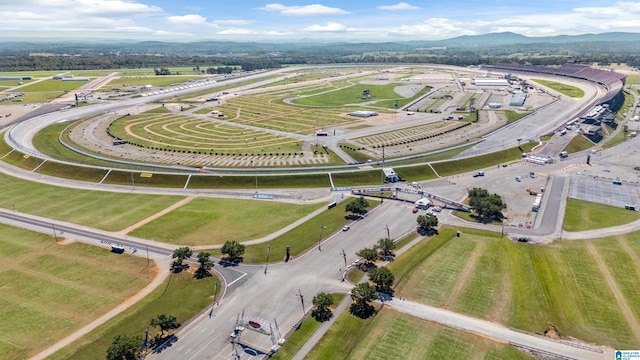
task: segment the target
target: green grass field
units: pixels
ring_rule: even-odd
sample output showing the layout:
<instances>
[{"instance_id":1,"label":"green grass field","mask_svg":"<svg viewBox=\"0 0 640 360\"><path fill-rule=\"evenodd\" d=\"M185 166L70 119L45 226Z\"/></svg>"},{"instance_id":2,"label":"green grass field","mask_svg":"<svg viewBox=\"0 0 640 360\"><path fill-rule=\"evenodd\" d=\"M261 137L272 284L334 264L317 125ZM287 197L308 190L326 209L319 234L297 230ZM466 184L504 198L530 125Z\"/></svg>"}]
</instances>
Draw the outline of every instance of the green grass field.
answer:
<instances>
[{"instance_id":1,"label":"green grass field","mask_svg":"<svg viewBox=\"0 0 640 360\"><path fill-rule=\"evenodd\" d=\"M111 253L106 249L78 243L67 245L56 244L53 237L0 224L0 256L3 260L0 271L0 359L27 359L106 312L143 288L155 275L155 270L147 267L146 259Z\"/></svg>"},{"instance_id":2,"label":"green grass field","mask_svg":"<svg viewBox=\"0 0 640 360\"><path fill-rule=\"evenodd\" d=\"M592 142L582 135L577 135L571 140L563 150L569 153L576 153L581 151L586 150L594 146Z\"/></svg>"},{"instance_id":3,"label":"green grass field","mask_svg":"<svg viewBox=\"0 0 640 360\"><path fill-rule=\"evenodd\" d=\"M308 106L337 107L349 104L357 104L367 102L380 102L382 107L394 108L396 99L398 99L399 107L408 101L393 90L400 85L399 83L392 83L384 85L376 85L356 83L355 84L335 82L320 91L316 91L313 95L301 97L294 100L294 104ZM370 99L362 99L363 91L370 90ZM423 93L428 90L422 89Z\"/></svg>"},{"instance_id":4,"label":"green grass field","mask_svg":"<svg viewBox=\"0 0 640 360\"><path fill-rule=\"evenodd\" d=\"M567 203L564 220L563 229L567 231L582 231L615 226L626 224L640 219L640 213L622 208L572 198L568 198Z\"/></svg>"},{"instance_id":5,"label":"green grass field","mask_svg":"<svg viewBox=\"0 0 640 360\"><path fill-rule=\"evenodd\" d=\"M531 79L534 81L544 86L548 87L565 95L570 97L577 98L582 98L584 95L584 91L576 87L570 85L557 82L539 79Z\"/></svg>"},{"instance_id":6,"label":"green grass field","mask_svg":"<svg viewBox=\"0 0 640 360\"><path fill-rule=\"evenodd\" d=\"M399 296L497 322L525 331L542 332L550 322L557 327L561 336L570 336L586 341L618 348L637 348L640 344L640 339L635 339L631 331L631 323L626 321L628 315L618 308L612 286L617 287L623 295L622 300L629 305L636 317L640 314L640 293L634 284L640 273L635 262L640 254L640 232L600 240L558 242L543 246L526 245L501 238L500 234L470 229L461 229L462 237L455 237L455 228L443 227L438 235L420 243L388 265L396 277L395 294ZM608 281L599 269L604 265L613 275L614 284ZM588 246L595 246L603 260L593 256Z\"/></svg>"},{"instance_id":7,"label":"green grass field","mask_svg":"<svg viewBox=\"0 0 640 360\"><path fill-rule=\"evenodd\" d=\"M345 207L347 202L345 202L316 216L295 228L276 238L268 242L271 246L271 261L280 261L284 260L286 252L286 245L290 246L291 257L294 258L305 251L317 245L320 237L320 227L325 226L322 233L322 239L327 238L334 232L338 231L349 222L344 217L350 213L345 212ZM264 263L266 260L266 251L267 243L251 245L246 247L244 257L244 263ZM368 200L370 205L369 211L374 208L380 203L372 200ZM210 252L216 256L221 256L220 249L214 249Z\"/></svg>"},{"instance_id":8,"label":"green grass field","mask_svg":"<svg viewBox=\"0 0 640 360\"><path fill-rule=\"evenodd\" d=\"M72 189L52 186L34 182L29 182L1 174L0 179L0 186L3 190L3 195L0 199L0 207L7 209L14 209L18 211L92 227L112 231L120 230L152 215L180 200L180 196L165 196L141 195Z\"/></svg>"},{"instance_id":9,"label":"green grass field","mask_svg":"<svg viewBox=\"0 0 640 360\"><path fill-rule=\"evenodd\" d=\"M365 320L354 317L347 312L343 313L317 346L312 350L306 359L415 359L495 359L514 360L530 358L509 345L497 343L490 340L423 320L414 318L384 307L376 316Z\"/></svg>"},{"instance_id":10,"label":"green grass field","mask_svg":"<svg viewBox=\"0 0 640 360\"><path fill-rule=\"evenodd\" d=\"M220 245L227 241L235 240L241 242L259 238L272 233L282 228L326 204L300 205L254 200L221 199L196 199L132 232L133 236L176 244L193 245Z\"/></svg>"},{"instance_id":11,"label":"green grass field","mask_svg":"<svg viewBox=\"0 0 640 360\"><path fill-rule=\"evenodd\" d=\"M169 314L175 316L179 322L183 324L204 309L212 305L215 276L199 280L194 279L192 271L186 271L174 275L150 294L132 307L73 343L47 358L53 360L105 360L106 350L111 344L115 336L123 334L134 336L139 335L143 337L150 320L159 314ZM150 328L150 336L154 336L157 329Z\"/></svg>"}]
</instances>

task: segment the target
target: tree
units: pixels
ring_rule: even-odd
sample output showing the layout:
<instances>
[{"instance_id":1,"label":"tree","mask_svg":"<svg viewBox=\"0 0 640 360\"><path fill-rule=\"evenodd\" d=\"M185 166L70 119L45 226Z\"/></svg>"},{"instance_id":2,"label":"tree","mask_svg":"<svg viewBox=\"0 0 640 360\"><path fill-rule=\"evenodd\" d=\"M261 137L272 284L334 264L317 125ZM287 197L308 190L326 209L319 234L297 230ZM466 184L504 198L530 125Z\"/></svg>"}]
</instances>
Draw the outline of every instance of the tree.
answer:
<instances>
[{"instance_id":1,"label":"tree","mask_svg":"<svg viewBox=\"0 0 640 360\"><path fill-rule=\"evenodd\" d=\"M245 246L236 241L226 241L221 249L222 254L226 256L226 260L233 263L237 263L243 261L243 255L245 250Z\"/></svg>"},{"instance_id":2,"label":"tree","mask_svg":"<svg viewBox=\"0 0 640 360\"><path fill-rule=\"evenodd\" d=\"M507 205L503 202L501 197L497 194L489 194L486 189L478 188L474 188L468 191L469 200L469 204L483 221L489 222L494 220L501 221L504 217L502 210L506 209Z\"/></svg>"},{"instance_id":3,"label":"tree","mask_svg":"<svg viewBox=\"0 0 640 360\"><path fill-rule=\"evenodd\" d=\"M117 335L114 339L112 343L107 350L106 359L109 360L137 360L138 358L140 346L142 342L142 337L138 336L134 337L125 335Z\"/></svg>"},{"instance_id":4,"label":"tree","mask_svg":"<svg viewBox=\"0 0 640 360\"><path fill-rule=\"evenodd\" d=\"M431 232L438 224L438 220L436 216L428 215L419 215L417 218L417 222L419 227L418 231L422 233Z\"/></svg>"},{"instance_id":5,"label":"tree","mask_svg":"<svg viewBox=\"0 0 640 360\"><path fill-rule=\"evenodd\" d=\"M351 297L354 302L352 304L350 308L350 312L354 315L364 319L369 317L374 313L374 308L369 303L377 298L377 294L375 289L372 285L367 282L357 284L352 290L351 293Z\"/></svg>"},{"instance_id":6,"label":"tree","mask_svg":"<svg viewBox=\"0 0 640 360\"><path fill-rule=\"evenodd\" d=\"M363 197L362 196L349 202L345 207L345 211L350 212L352 213L351 217L357 217L357 216L366 214L368 210L366 209L371 206L370 205L368 201Z\"/></svg>"},{"instance_id":7,"label":"tree","mask_svg":"<svg viewBox=\"0 0 640 360\"><path fill-rule=\"evenodd\" d=\"M160 314L154 318L150 320L150 326L159 327L161 330L160 338L164 335L164 332L170 330L179 328L181 324L178 322L176 317L172 315Z\"/></svg>"},{"instance_id":8,"label":"tree","mask_svg":"<svg viewBox=\"0 0 640 360\"><path fill-rule=\"evenodd\" d=\"M388 238L382 238L378 240L377 246L380 253L383 258L386 257L393 255L393 250L395 249L396 245L394 241L392 239Z\"/></svg>"},{"instance_id":9,"label":"tree","mask_svg":"<svg viewBox=\"0 0 640 360\"><path fill-rule=\"evenodd\" d=\"M214 262L210 258L211 254L208 252L200 252L198 255L199 268L196 270L195 275L196 278L200 279L211 276L211 273L208 271L214 266Z\"/></svg>"},{"instance_id":10,"label":"tree","mask_svg":"<svg viewBox=\"0 0 640 360\"><path fill-rule=\"evenodd\" d=\"M376 285L376 289L381 292L391 295L391 286L394 282L395 278L392 272L388 268L384 267L380 267L369 270L369 279Z\"/></svg>"},{"instance_id":11,"label":"tree","mask_svg":"<svg viewBox=\"0 0 640 360\"><path fill-rule=\"evenodd\" d=\"M172 256L173 259L175 259L173 263L175 267L182 267L183 263L184 260L189 258L192 254L192 250L188 247L182 247L175 250Z\"/></svg>"},{"instance_id":12,"label":"tree","mask_svg":"<svg viewBox=\"0 0 640 360\"><path fill-rule=\"evenodd\" d=\"M332 313L330 308L334 303L333 297L329 294L324 292L320 292L315 295L312 301L314 308L311 314L317 321L325 321L331 318Z\"/></svg>"},{"instance_id":13,"label":"tree","mask_svg":"<svg viewBox=\"0 0 640 360\"><path fill-rule=\"evenodd\" d=\"M373 266L375 261L379 260L379 256L377 250L374 248L363 248L356 253L357 256L359 256L364 259L364 263L361 264L361 266L362 270L366 271Z\"/></svg>"}]
</instances>

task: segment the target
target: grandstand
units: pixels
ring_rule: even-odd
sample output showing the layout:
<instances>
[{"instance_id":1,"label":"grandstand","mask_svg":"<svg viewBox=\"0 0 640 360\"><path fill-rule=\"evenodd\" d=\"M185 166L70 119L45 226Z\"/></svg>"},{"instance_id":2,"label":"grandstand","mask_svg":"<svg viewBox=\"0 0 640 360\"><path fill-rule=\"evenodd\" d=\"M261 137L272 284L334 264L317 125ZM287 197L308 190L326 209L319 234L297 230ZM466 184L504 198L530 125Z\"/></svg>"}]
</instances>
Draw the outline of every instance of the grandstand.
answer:
<instances>
[{"instance_id":1,"label":"grandstand","mask_svg":"<svg viewBox=\"0 0 640 360\"><path fill-rule=\"evenodd\" d=\"M488 68L504 70L515 72L519 72L536 73L563 76L595 82L607 90L607 94L600 100L600 104L604 104L613 100L621 91L623 87L625 79L625 75L611 71L595 69L587 65L570 63L559 66L549 66L527 65L511 64L485 65L484 67Z\"/></svg>"}]
</instances>

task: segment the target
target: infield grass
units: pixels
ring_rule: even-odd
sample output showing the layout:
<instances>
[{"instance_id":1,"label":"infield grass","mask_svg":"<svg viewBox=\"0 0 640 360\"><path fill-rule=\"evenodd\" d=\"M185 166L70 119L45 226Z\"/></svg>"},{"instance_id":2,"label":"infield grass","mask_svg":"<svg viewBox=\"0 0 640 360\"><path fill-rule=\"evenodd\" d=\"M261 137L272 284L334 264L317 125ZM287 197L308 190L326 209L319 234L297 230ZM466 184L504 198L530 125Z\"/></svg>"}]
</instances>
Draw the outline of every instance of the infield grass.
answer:
<instances>
[{"instance_id":1,"label":"infield grass","mask_svg":"<svg viewBox=\"0 0 640 360\"><path fill-rule=\"evenodd\" d=\"M53 237L0 224L0 257L3 261L0 270L0 344L0 359L25 359L43 350L103 314L140 290L155 276L156 270L148 267L145 259L111 253L106 249L78 243L67 245L56 244Z\"/></svg>"},{"instance_id":2,"label":"infield grass","mask_svg":"<svg viewBox=\"0 0 640 360\"><path fill-rule=\"evenodd\" d=\"M627 224L640 219L640 213L613 206L572 198L568 198L563 225L563 229L567 231L583 231L603 228Z\"/></svg>"},{"instance_id":3,"label":"infield grass","mask_svg":"<svg viewBox=\"0 0 640 360\"><path fill-rule=\"evenodd\" d=\"M538 79L530 79L544 86L548 87L565 95L574 98L581 98L584 96L584 92L582 89L566 84L553 81Z\"/></svg>"}]
</instances>

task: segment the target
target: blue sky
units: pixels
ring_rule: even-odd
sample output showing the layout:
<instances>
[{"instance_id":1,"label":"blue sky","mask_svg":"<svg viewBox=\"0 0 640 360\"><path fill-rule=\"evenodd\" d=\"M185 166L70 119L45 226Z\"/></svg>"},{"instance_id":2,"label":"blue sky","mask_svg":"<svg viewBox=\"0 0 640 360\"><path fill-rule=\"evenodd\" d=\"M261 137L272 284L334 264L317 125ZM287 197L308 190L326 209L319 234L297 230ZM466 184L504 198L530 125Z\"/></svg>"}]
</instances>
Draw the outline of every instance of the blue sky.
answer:
<instances>
[{"instance_id":1,"label":"blue sky","mask_svg":"<svg viewBox=\"0 0 640 360\"><path fill-rule=\"evenodd\" d=\"M105 38L125 40L139 40L150 39L168 41L224 40L247 41L287 41L308 39L350 41L434 40L461 36L510 31L529 36L568 35L617 31L640 32L640 2L626 1L613 2L609 1L514 0L478 1L459 0L454 2L427 0L416 1L344 0L291 1L219 0L198 1L191 0L0 0L0 36L40 37Z\"/></svg>"}]
</instances>

